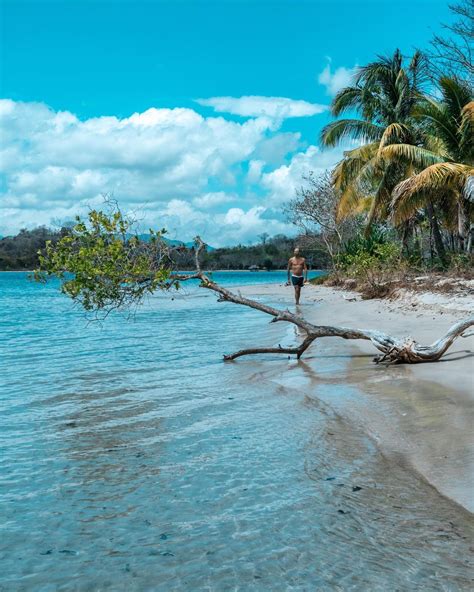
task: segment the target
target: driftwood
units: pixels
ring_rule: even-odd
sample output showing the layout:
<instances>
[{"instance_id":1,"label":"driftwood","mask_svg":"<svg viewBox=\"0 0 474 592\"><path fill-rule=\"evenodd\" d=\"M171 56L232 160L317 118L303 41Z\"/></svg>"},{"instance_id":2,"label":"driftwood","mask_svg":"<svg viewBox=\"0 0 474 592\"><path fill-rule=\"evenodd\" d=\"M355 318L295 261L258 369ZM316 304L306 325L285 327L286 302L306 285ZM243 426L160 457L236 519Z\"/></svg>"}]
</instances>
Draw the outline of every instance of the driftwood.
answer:
<instances>
[{"instance_id":1,"label":"driftwood","mask_svg":"<svg viewBox=\"0 0 474 592\"><path fill-rule=\"evenodd\" d=\"M273 317L271 322L285 321L293 324L302 330L306 336L299 346L291 347L271 347L251 348L240 350L232 354L224 355L224 361L233 360L241 356L264 353L295 354L299 359L306 350L316 339L324 337L338 337L351 340L369 340L382 354L373 359L377 363L384 362L388 364L399 363L410 363L433 362L439 360L458 337L467 337L474 333L466 334L467 329L474 325L474 315L453 325L444 336L429 346L423 346L410 337L396 338L379 331L362 329L362 330L338 326L319 326L311 323L287 310L280 310L233 292L217 284L204 273L200 266L199 256L205 244L197 237L196 242L198 246L196 250L196 272L192 274L174 276L175 281L185 281L191 279L199 279L202 287L213 291L219 294L219 301L224 301L242 305L261 311Z\"/></svg>"}]
</instances>

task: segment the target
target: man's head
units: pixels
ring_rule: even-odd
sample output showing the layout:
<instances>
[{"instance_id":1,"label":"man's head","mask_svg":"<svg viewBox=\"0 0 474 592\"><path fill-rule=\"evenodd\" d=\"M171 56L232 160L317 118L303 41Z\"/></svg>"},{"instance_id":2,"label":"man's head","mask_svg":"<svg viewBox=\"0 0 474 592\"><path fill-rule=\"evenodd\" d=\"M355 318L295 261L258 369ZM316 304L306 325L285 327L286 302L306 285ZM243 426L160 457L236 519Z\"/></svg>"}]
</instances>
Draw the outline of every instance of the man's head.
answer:
<instances>
[{"instance_id":1,"label":"man's head","mask_svg":"<svg viewBox=\"0 0 474 592\"><path fill-rule=\"evenodd\" d=\"M300 251L299 247L295 247L294 250L294 256L296 257L300 257Z\"/></svg>"}]
</instances>

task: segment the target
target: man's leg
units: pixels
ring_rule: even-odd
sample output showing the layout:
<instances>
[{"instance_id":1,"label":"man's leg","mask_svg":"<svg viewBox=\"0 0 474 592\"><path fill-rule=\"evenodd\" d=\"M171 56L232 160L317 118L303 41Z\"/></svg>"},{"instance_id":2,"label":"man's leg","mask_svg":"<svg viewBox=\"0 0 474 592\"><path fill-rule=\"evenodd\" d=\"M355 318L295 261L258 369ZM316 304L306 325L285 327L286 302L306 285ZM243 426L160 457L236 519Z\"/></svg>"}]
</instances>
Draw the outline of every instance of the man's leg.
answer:
<instances>
[{"instance_id":1,"label":"man's leg","mask_svg":"<svg viewBox=\"0 0 474 592\"><path fill-rule=\"evenodd\" d=\"M298 305L300 300L301 288L301 286L297 285L299 286L295 286L295 296L296 304Z\"/></svg>"}]
</instances>

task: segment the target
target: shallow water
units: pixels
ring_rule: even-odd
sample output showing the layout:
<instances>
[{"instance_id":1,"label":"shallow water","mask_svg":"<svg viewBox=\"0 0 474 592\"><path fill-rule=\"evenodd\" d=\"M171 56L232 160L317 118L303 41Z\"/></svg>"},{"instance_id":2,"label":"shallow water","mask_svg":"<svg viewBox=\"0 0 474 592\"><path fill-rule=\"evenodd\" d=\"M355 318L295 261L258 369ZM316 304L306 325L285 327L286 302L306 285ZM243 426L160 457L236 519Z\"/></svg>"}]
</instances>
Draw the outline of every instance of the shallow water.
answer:
<instances>
[{"instance_id":1,"label":"shallow water","mask_svg":"<svg viewBox=\"0 0 474 592\"><path fill-rule=\"evenodd\" d=\"M2 361L0 436L1 590L180 590L258 590L470 590L473 582L468 562L472 520L408 470L384 459L372 442L354 426L345 423L318 399L318 389L335 389L333 395L351 400L358 392L321 381L314 393L272 380L290 360L268 356L224 364L220 356L254 342L272 344L293 338L283 326L272 324L260 313L230 304L219 304L211 293L192 288L175 298L153 297L130 320L114 314L104 324L87 323L82 313L58 293L56 285L39 286L27 282L23 273L1 273L0 278ZM215 274L226 285L284 280L284 273ZM333 357L319 362L343 373L345 361Z\"/></svg>"}]
</instances>

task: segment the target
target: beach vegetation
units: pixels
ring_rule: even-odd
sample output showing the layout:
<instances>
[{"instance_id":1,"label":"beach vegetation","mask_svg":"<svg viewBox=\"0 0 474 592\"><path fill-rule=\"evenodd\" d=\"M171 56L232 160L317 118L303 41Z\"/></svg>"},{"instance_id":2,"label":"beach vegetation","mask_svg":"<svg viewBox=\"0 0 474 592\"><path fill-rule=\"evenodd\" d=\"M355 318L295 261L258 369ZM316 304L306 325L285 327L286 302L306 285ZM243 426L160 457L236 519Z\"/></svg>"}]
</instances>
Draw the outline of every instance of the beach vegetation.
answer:
<instances>
[{"instance_id":1,"label":"beach vegetation","mask_svg":"<svg viewBox=\"0 0 474 592\"><path fill-rule=\"evenodd\" d=\"M115 309L128 309L142 302L145 297L158 291L166 291L190 280L198 281L201 288L210 290L218 295L219 301L237 304L254 309L271 316L273 322L288 322L299 328L305 338L295 346L250 347L224 356L225 360L231 361L243 356L267 353L276 354L294 354L299 359L315 340L325 337L334 337L369 340L380 353L375 361L387 363L415 363L439 360L456 339L474 325L474 317L466 319L452 326L444 336L429 346L420 345L411 338L399 339L378 331L327 325L315 325L298 314L275 308L265 303L243 296L217 284L201 265L201 256L206 250L206 246L200 238L196 236L194 251L195 269L187 274L177 270L172 248L163 240L164 230L150 231L152 239L148 241L140 241L131 232L133 225L117 208L109 212L92 210L85 221L79 218L69 234L55 243L48 243L40 258L40 266L33 276L38 281L45 281L50 277L59 278L63 292L87 311L106 316ZM348 263L369 281L376 282L372 273L375 264L381 265L397 255L390 243L380 243L369 256L363 250Z\"/></svg>"},{"instance_id":2,"label":"beach vegetation","mask_svg":"<svg viewBox=\"0 0 474 592\"><path fill-rule=\"evenodd\" d=\"M308 174L303 179L303 186L285 208L296 226L322 239L331 261L332 273L323 281L341 284L349 280L367 294L382 295L394 281L406 282L418 273L460 274L464 277L473 277L474 203L474 95L472 81L472 0L467 0L450 7L459 20L445 27L448 36L434 38L432 52L417 51L408 58L397 49L391 55L381 56L356 71L351 84L339 91L330 106L334 120L323 128L320 139L323 148L344 147L343 157L324 178Z\"/></svg>"}]
</instances>

